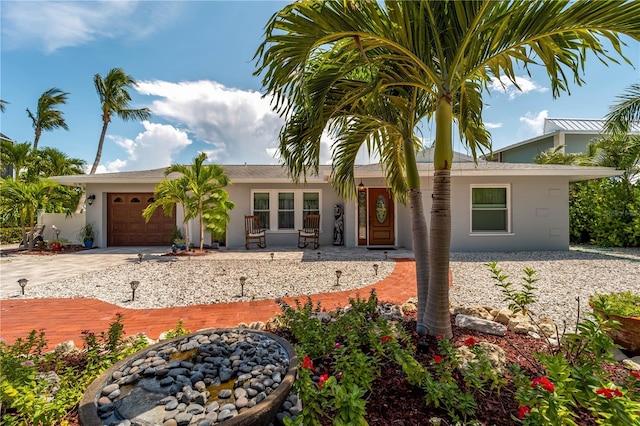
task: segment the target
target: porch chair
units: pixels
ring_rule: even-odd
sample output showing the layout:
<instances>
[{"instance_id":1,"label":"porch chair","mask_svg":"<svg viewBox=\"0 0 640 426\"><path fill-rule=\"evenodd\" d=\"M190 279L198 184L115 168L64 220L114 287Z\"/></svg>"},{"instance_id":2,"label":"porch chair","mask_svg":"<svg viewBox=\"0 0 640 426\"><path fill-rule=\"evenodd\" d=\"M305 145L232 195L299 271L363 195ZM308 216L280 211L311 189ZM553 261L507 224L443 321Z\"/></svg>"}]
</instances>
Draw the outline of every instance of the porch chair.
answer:
<instances>
[{"instance_id":1,"label":"porch chair","mask_svg":"<svg viewBox=\"0 0 640 426\"><path fill-rule=\"evenodd\" d=\"M313 214L309 214L305 219L304 224L304 229L299 230L298 239L298 248L303 248L307 247L309 243L308 240L313 240L313 248L316 249L319 247L319 235L320 219L320 215Z\"/></svg>"},{"instance_id":2,"label":"porch chair","mask_svg":"<svg viewBox=\"0 0 640 426\"><path fill-rule=\"evenodd\" d=\"M24 239L20 242L19 247L22 248L27 247L32 238L34 242L34 248L46 248L46 244L43 237L43 233L46 226L47 225L39 224L35 225L31 239L28 234L26 244Z\"/></svg>"},{"instance_id":3,"label":"porch chair","mask_svg":"<svg viewBox=\"0 0 640 426\"><path fill-rule=\"evenodd\" d=\"M259 221L259 216L250 215L245 217L245 244L247 251L250 244L256 244L260 248L266 248L266 239L265 230L260 228Z\"/></svg>"}]
</instances>

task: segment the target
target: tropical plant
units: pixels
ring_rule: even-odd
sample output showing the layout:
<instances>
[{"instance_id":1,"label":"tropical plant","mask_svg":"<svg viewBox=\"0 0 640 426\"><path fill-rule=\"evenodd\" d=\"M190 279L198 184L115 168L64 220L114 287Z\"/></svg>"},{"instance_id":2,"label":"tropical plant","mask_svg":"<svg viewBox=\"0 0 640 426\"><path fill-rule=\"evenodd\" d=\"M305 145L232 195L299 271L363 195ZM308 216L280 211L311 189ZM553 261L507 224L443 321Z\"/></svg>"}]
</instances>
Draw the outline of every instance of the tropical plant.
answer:
<instances>
[{"instance_id":1,"label":"tropical plant","mask_svg":"<svg viewBox=\"0 0 640 426\"><path fill-rule=\"evenodd\" d=\"M606 294L596 294L590 297L589 302L592 307L606 314L628 317L636 317L640 318L640 294L635 294L629 291L625 292L614 292Z\"/></svg>"},{"instance_id":2,"label":"tropical plant","mask_svg":"<svg viewBox=\"0 0 640 426\"><path fill-rule=\"evenodd\" d=\"M6 104L9 104L9 102L4 100L0 99L0 112L4 112L6 107Z\"/></svg>"},{"instance_id":3,"label":"tropical plant","mask_svg":"<svg viewBox=\"0 0 640 426\"><path fill-rule=\"evenodd\" d=\"M104 79L98 72L94 77L94 85L100 99L103 124L98 146L97 154L89 174L95 174L101 158L104 141L108 126L114 114L125 121L134 120L147 120L151 115L149 108L134 109L130 108L131 97L129 93L128 89L137 85L136 79L126 74L122 68L113 68L108 73Z\"/></svg>"},{"instance_id":4,"label":"tropical plant","mask_svg":"<svg viewBox=\"0 0 640 426\"><path fill-rule=\"evenodd\" d=\"M633 123L640 124L640 84L633 84L626 89L626 92L618 97L619 102L610 107L610 111L606 117L605 129L610 133L628 133Z\"/></svg>"},{"instance_id":5,"label":"tropical plant","mask_svg":"<svg viewBox=\"0 0 640 426\"><path fill-rule=\"evenodd\" d=\"M171 216L176 205L181 205L184 228L184 243L187 248L190 246L188 223L190 215L188 210L190 198L188 191L188 183L186 178L183 177L175 179L164 179L157 184L155 188L154 201L144 209L142 215L148 223L159 206L163 208L164 215ZM177 227L171 242L175 242L178 233L181 240L183 236ZM165 170L165 176L169 174Z\"/></svg>"},{"instance_id":6,"label":"tropical plant","mask_svg":"<svg viewBox=\"0 0 640 426\"><path fill-rule=\"evenodd\" d=\"M579 154L572 153L566 154L564 151L564 145L558 145L560 146L553 147L541 152L534 157L533 162L537 164L553 164L574 165L578 160Z\"/></svg>"},{"instance_id":7,"label":"tropical plant","mask_svg":"<svg viewBox=\"0 0 640 426\"><path fill-rule=\"evenodd\" d=\"M230 219L228 211L234 208L235 204L228 199L228 193L224 188L230 183L222 167L218 165L204 165L207 158L206 153L201 153L194 158L192 164L186 165L173 164L165 170L165 176L175 172L182 175L176 179L180 181L171 190L172 197L167 194L166 203L175 205L178 201L173 196L174 191L186 189L186 207L185 224L189 219L199 218L199 247L202 251L204 247L204 233L206 228L215 234L223 233ZM163 185L168 185L168 189L172 187L169 183Z\"/></svg>"},{"instance_id":8,"label":"tropical plant","mask_svg":"<svg viewBox=\"0 0 640 426\"><path fill-rule=\"evenodd\" d=\"M78 233L78 238L84 242L94 241L96 237L97 232L93 223L87 223L81 227Z\"/></svg>"},{"instance_id":9,"label":"tropical plant","mask_svg":"<svg viewBox=\"0 0 640 426\"><path fill-rule=\"evenodd\" d=\"M28 182L19 181L11 178L1 179L0 186L0 198L3 206L3 214L18 218L22 231L23 241L28 242L28 249L34 249L34 240L33 236L37 222L37 215L39 210L46 210L49 204L65 196L54 189L59 185L52 181L44 179Z\"/></svg>"},{"instance_id":10,"label":"tropical plant","mask_svg":"<svg viewBox=\"0 0 640 426\"><path fill-rule=\"evenodd\" d=\"M0 164L2 168L9 167L14 171L15 177L17 179L22 171L26 168L30 161L31 145L29 142L20 143L16 143L6 139L2 139L0 142L1 143L0 158Z\"/></svg>"},{"instance_id":11,"label":"tropical plant","mask_svg":"<svg viewBox=\"0 0 640 426\"><path fill-rule=\"evenodd\" d=\"M577 85L583 84L581 74L587 53L592 53L602 61L616 61L604 43L608 40L621 57L619 33L627 34L636 39L640 39L639 4L635 2L607 3L584 1L521 1L509 2L487 1L399 1L347 3L335 0L326 2L299 2L286 6L267 23L265 38L256 54L260 61L256 73L263 75L263 85L274 100L276 109L289 119L280 135L280 155L291 176L296 179L318 169L321 131L327 128L338 135L337 147L332 154L334 171L333 182L342 192L354 197L353 168L350 164L362 144L379 156L389 184L394 191L402 186L393 183L404 180L409 193L417 270L428 272L428 277L417 274L419 304L418 333L451 336L448 290L451 221L450 198L450 172L452 161L452 120L456 119L461 139L469 146L474 157L489 145L489 135L482 121L482 93L492 79L505 79L517 87L516 66L524 68L540 65L548 72L554 97L569 89L570 76ZM412 133L417 123L416 104L407 103L408 95L423 100L436 125L430 243L422 226L424 222L420 185L415 158L414 139L390 137L388 127L370 124L368 138L349 143L342 142L352 130L362 133L357 123L362 112L379 111L387 104L406 114L403 123ZM337 171L348 174L336 179ZM351 118L344 112L352 109Z\"/></svg>"},{"instance_id":12,"label":"tropical plant","mask_svg":"<svg viewBox=\"0 0 640 426\"><path fill-rule=\"evenodd\" d=\"M54 87L43 93L38 100L36 112L32 113L27 107L26 111L28 116L32 122L32 126L35 132L33 146L33 151L37 151L40 138L43 131L51 131L57 128L68 130L68 127L61 111L55 108L59 105L67 103L67 97L68 93Z\"/></svg>"}]
</instances>

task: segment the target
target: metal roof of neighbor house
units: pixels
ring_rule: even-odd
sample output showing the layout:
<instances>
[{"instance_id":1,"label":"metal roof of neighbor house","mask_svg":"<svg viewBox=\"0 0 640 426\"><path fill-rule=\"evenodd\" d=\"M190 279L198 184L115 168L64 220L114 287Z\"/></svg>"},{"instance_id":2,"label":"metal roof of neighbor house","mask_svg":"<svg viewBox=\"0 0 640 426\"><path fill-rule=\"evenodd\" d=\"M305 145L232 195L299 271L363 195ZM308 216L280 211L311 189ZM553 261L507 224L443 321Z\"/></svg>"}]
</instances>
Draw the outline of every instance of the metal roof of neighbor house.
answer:
<instances>
[{"instance_id":1,"label":"metal roof of neighbor house","mask_svg":"<svg viewBox=\"0 0 640 426\"><path fill-rule=\"evenodd\" d=\"M599 119L573 119L551 118L545 118L543 133L551 133L557 131L561 131L575 133L594 133L599 134L603 131L605 120ZM634 133L640 132L640 123L632 123L630 131Z\"/></svg>"},{"instance_id":2,"label":"metal roof of neighbor house","mask_svg":"<svg viewBox=\"0 0 640 426\"><path fill-rule=\"evenodd\" d=\"M545 165L521 163L480 162L476 164L472 162L454 162L451 172L452 177L459 176L563 176L568 177L570 181L585 180L604 177L617 176L620 172L610 168L558 165ZM163 168L150 170L86 175L73 175L52 177L51 179L60 183L68 185L104 184L115 183L156 183L165 177ZM225 170L229 179L234 183L290 183L286 169L279 165L221 165ZM379 178L383 175L381 166L377 163L368 165L355 165L354 172L356 179L371 177ZM318 176L307 175L306 183L327 183L331 172L331 165L320 166ZM433 176L433 163L421 162L418 167L421 176ZM172 178L179 176L176 172L167 177Z\"/></svg>"},{"instance_id":3,"label":"metal roof of neighbor house","mask_svg":"<svg viewBox=\"0 0 640 426\"><path fill-rule=\"evenodd\" d=\"M11 139L2 133L0 131L0 138L1 140L5 140L12 141Z\"/></svg>"}]
</instances>

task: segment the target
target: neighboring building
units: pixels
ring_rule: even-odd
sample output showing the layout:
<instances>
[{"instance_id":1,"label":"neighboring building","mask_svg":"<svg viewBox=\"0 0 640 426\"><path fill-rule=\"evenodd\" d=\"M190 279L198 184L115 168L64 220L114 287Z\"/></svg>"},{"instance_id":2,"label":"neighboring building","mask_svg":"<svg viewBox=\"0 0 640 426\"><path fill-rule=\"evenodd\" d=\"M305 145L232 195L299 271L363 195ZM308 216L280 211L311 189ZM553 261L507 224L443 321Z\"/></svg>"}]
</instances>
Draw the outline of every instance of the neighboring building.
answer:
<instances>
[{"instance_id":1,"label":"neighboring building","mask_svg":"<svg viewBox=\"0 0 640 426\"><path fill-rule=\"evenodd\" d=\"M485 162L473 163L458 157L451 170L452 251L488 251L567 250L569 246L569 182L618 175L617 171L608 168ZM231 220L227 228L226 245L235 249L245 245L244 216L253 214L261 217L266 233L267 247L296 246L298 229L302 228L304 214L321 213L320 245L333 245L334 214L338 205L344 214L344 244L349 247L412 247L409 207L394 202L386 186L380 165L355 166L355 181L362 184L355 200L342 200L329 184L330 166L320 166L319 176L308 176L305 184L293 184L282 166L274 165L222 165L233 184L226 188L236 208L230 212ZM163 169L145 171L53 177L59 183L85 186L88 197L96 196L91 205L87 206L86 222L96 224L99 231L97 246L126 246L169 245L171 232L175 226L183 226L180 209L171 217L165 217L159 209L149 223L145 223L140 213L153 199L155 186L164 176ZM433 168L428 152L418 156L424 206L428 221L431 207ZM197 235L197 221L192 221L189 228L192 236Z\"/></svg>"},{"instance_id":2,"label":"neighboring building","mask_svg":"<svg viewBox=\"0 0 640 426\"><path fill-rule=\"evenodd\" d=\"M591 119L562 119L546 118L544 122L543 135L539 136L493 151L492 161L508 163L531 163L536 156L547 149L562 146L561 152L569 154L587 153L587 146L592 140L603 138L603 128L605 120ZM635 123L631 129L631 133L640 133L640 123Z\"/></svg>"},{"instance_id":3,"label":"neighboring building","mask_svg":"<svg viewBox=\"0 0 640 426\"><path fill-rule=\"evenodd\" d=\"M11 166L9 165L5 165L0 171L0 178L13 177L13 170ZM10 142L13 143L13 141L9 138L0 132L0 141L5 141L5 140Z\"/></svg>"}]
</instances>

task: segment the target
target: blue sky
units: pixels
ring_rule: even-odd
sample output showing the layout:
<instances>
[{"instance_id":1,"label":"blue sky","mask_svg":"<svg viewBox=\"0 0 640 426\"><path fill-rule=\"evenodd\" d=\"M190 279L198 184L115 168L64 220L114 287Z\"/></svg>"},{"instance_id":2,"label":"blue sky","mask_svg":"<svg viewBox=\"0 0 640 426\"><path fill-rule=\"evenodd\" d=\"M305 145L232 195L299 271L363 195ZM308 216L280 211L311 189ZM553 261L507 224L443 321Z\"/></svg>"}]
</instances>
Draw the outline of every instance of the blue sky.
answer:
<instances>
[{"instance_id":1,"label":"blue sky","mask_svg":"<svg viewBox=\"0 0 640 426\"><path fill-rule=\"evenodd\" d=\"M270 108L268 100L262 98L260 78L252 76L256 65L252 58L262 38L264 26L272 14L288 3L280 1L77 1L2 1L0 5L1 23L0 98L10 103L0 118L0 132L18 142L33 141L33 130L25 109L36 110L38 96L54 86L69 93L68 104L61 106L70 131L59 129L42 134L39 146L52 146L91 164L95 157L101 128L100 105L93 83L93 76L98 72L104 77L110 69L120 66L140 83L132 92L134 107L150 107L153 116L147 122L124 122L115 116L109 126L99 172L154 169L176 163L188 163L200 151L206 152L212 162L223 164L278 164L274 154L282 121ZM546 75L535 70L531 77L518 73L523 92L495 85L490 97L486 95L485 122L491 130L494 150L541 134L543 118L602 118L616 98L629 85L640 82L640 45L627 39L626 56L634 63L605 66L592 57L586 65L585 87L571 86L571 94L553 100ZM421 129L423 138L431 141L435 131L426 123ZM322 153L324 163L329 160L328 141Z\"/></svg>"}]
</instances>

